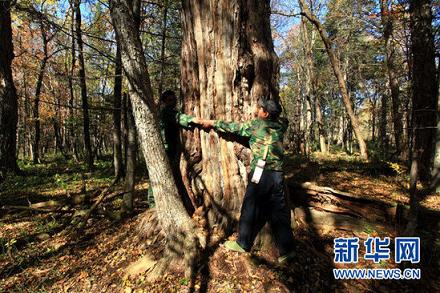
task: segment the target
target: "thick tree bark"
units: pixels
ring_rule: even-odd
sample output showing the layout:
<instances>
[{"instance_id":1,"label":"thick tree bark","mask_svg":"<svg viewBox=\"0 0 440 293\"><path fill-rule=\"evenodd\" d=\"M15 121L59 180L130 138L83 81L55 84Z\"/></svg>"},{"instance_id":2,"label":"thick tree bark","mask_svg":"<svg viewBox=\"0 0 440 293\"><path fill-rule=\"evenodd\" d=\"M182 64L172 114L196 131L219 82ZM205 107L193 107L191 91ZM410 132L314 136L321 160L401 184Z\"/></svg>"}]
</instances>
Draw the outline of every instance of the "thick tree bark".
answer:
<instances>
[{"instance_id":1,"label":"thick tree bark","mask_svg":"<svg viewBox=\"0 0 440 293\"><path fill-rule=\"evenodd\" d=\"M228 1L195 1L183 0L182 26L183 30L181 72L182 88L185 112L208 119L220 119L232 121L244 121L253 117L253 112L257 99L262 96L278 99L277 79L278 75L278 60L273 47L270 24L270 10L269 1L254 0L244 1L240 0ZM247 167L249 163L250 152L240 144L234 143L230 137L226 139L213 131L208 132L184 131L184 141L185 147L183 156L186 163L181 169L185 184L189 195L202 201L210 224L221 223L221 227L227 226L238 213L247 182Z\"/></svg>"},{"instance_id":2,"label":"thick tree bark","mask_svg":"<svg viewBox=\"0 0 440 293\"><path fill-rule=\"evenodd\" d=\"M395 60L397 52L392 40L393 34L393 16L390 11L387 0L381 0L381 17L383 28L383 32L385 44L385 61L391 95L392 107L393 111L392 112L394 131L395 144L397 156L401 155L404 160L407 154L405 153L406 147L406 142L402 141L403 135L402 113L400 111L400 92L399 83L397 75L397 65Z\"/></svg>"},{"instance_id":3,"label":"thick tree bark","mask_svg":"<svg viewBox=\"0 0 440 293\"><path fill-rule=\"evenodd\" d=\"M13 80L12 73L11 64L14 57L12 40L11 17L10 11L11 9L11 1L1 1L0 4L0 182L7 171L18 171L18 167L16 161L16 142L18 115L18 104L16 90Z\"/></svg>"},{"instance_id":4,"label":"thick tree bark","mask_svg":"<svg viewBox=\"0 0 440 293\"><path fill-rule=\"evenodd\" d=\"M414 148L414 153L419 153L420 165L419 175L421 180L427 182L430 178L430 172L434 151L437 121L438 103L438 87L436 75L434 38L431 25L432 17L432 1L425 0L419 1L411 1L411 27L413 62L412 87L413 110Z\"/></svg>"},{"instance_id":5,"label":"thick tree bark","mask_svg":"<svg viewBox=\"0 0 440 293\"><path fill-rule=\"evenodd\" d=\"M76 37L78 45L79 76L80 81L81 95L82 100L83 122L83 134L84 144L86 156L86 161L89 171L93 171L93 157L90 136L90 128L89 107L87 93L86 77L84 60L83 51L82 32L81 25L81 11L80 6L81 0L74 0L75 15Z\"/></svg>"},{"instance_id":6,"label":"thick tree bark","mask_svg":"<svg viewBox=\"0 0 440 293\"><path fill-rule=\"evenodd\" d=\"M122 69L121 58L120 45L118 40L117 42L117 46L115 66L114 94L113 108L113 145L114 167L114 173L116 180L118 180L125 175L123 173L122 151L121 140L122 140L121 121L121 112L122 86Z\"/></svg>"},{"instance_id":7,"label":"thick tree bark","mask_svg":"<svg viewBox=\"0 0 440 293\"><path fill-rule=\"evenodd\" d=\"M414 146L412 153L410 199L410 219L406 233L414 232L417 225L417 219L419 207L419 197L416 186L418 179L425 182L430 181L432 162L434 152L437 121L438 105L438 88L435 63L435 54L434 39L432 29L432 2L429 0L414 0L410 2L411 30L413 61L412 73L413 131Z\"/></svg>"},{"instance_id":8,"label":"thick tree bark","mask_svg":"<svg viewBox=\"0 0 440 293\"><path fill-rule=\"evenodd\" d=\"M344 105L351 122L352 127L355 133L359 146L361 157L366 160L368 159L368 155L367 146L361 133L360 126L357 118L353 110L353 108L348 91L347 86L342 73L341 68L340 61L336 55L333 48L332 43L328 36L327 32L318 19L315 15L314 16L307 5L306 5L304 0L298 0L301 8L301 14L305 16L317 29L325 46L328 55L335 75L338 81L339 86L341 93Z\"/></svg>"},{"instance_id":9,"label":"thick tree bark","mask_svg":"<svg viewBox=\"0 0 440 293\"><path fill-rule=\"evenodd\" d=\"M151 85L146 62L139 34L139 23L135 20L139 18L140 10L135 8L139 4L129 0L112 0L110 4L111 15L121 47L122 63L129 84L130 98L140 144L149 173L152 186L154 193L157 213L162 227L167 235L169 252L184 255L187 262L187 268L191 269L197 252L199 242L196 237L194 224L187 213L179 195L159 130L156 115L156 106L153 101Z\"/></svg>"}]
</instances>

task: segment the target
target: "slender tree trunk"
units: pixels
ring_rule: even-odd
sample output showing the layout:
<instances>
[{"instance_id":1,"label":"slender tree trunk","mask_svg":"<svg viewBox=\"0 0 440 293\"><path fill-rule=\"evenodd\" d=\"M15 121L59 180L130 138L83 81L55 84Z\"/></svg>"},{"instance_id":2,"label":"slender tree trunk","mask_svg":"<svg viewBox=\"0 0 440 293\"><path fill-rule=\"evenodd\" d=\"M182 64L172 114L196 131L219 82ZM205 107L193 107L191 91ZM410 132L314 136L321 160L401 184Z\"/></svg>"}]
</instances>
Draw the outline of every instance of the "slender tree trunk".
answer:
<instances>
[{"instance_id":1,"label":"slender tree trunk","mask_svg":"<svg viewBox=\"0 0 440 293\"><path fill-rule=\"evenodd\" d=\"M56 154L58 150L66 159L67 155L65 151L65 138L63 135L62 119L61 98L59 94L57 94L54 88L50 82L50 91L52 95L54 98L54 112L56 113L52 120L53 127L54 131L55 145L55 152ZM50 79L49 82L51 81Z\"/></svg>"},{"instance_id":2,"label":"slender tree trunk","mask_svg":"<svg viewBox=\"0 0 440 293\"><path fill-rule=\"evenodd\" d=\"M83 120L83 134L84 144L86 155L86 161L89 171L93 171L93 157L90 136L90 130L89 107L87 93L86 77L84 60L83 51L82 32L81 27L81 13L80 6L81 0L74 0L75 14L76 37L78 45L79 74L81 93L82 100Z\"/></svg>"},{"instance_id":3,"label":"slender tree trunk","mask_svg":"<svg viewBox=\"0 0 440 293\"><path fill-rule=\"evenodd\" d=\"M381 151L385 157L387 157L389 144L387 133L387 126L388 122L387 118L388 98L387 94L383 92L381 102L380 130L381 144Z\"/></svg>"},{"instance_id":4,"label":"slender tree trunk","mask_svg":"<svg viewBox=\"0 0 440 293\"><path fill-rule=\"evenodd\" d=\"M304 87L305 93L304 92L305 114L305 134L304 138L306 155L310 155L312 150L311 147L313 137L312 132L313 117L312 108L312 100L315 94L314 89L313 67L313 62L311 54L308 33L306 24L303 18L301 20L301 34L303 41L303 50L306 57L305 62L304 69L305 77Z\"/></svg>"},{"instance_id":5,"label":"slender tree trunk","mask_svg":"<svg viewBox=\"0 0 440 293\"><path fill-rule=\"evenodd\" d=\"M47 48L48 43L46 33L42 22L40 22L41 36L43 44L44 58L40 61L40 65L37 80L35 92L33 111L34 129L34 138L32 148L33 146L33 160L34 164L40 163L40 150L39 150L41 131L40 126L40 122L39 111L41 90L43 83L44 73L48 58L48 46Z\"/></svg>"},{"instance_id":6,"label":"slender tree trunk","mask_svg":"<svg viewBox=\"0 0 440 293\"><path fill-rule=\"evenodd\" d=\"M430 188L436 193L440 193L440 98L438 103L437 122L437 127L436 132L435 147L433 165L431 179L431 184Z\"/></svg>"},{"instance_id":7,"label":"slender tree trunk","mask_svg":"<svg viewBox=\"0 0 440 293\"><path fill-rule=\"evenodd\" d=\"M61 129L57 118L54 118L52 122L54 131L55 141L55 154L59 150L61 154L65 153L63 151L62 139L61 134Z\"/></svg>"},{"instance_id":8,"label":"slender tree trunk","mask_svg":"<svg viewBox=\"0 0 440 293\"><path fill-rule=\"evenodd\" d=\"M306 112L305 113L305 143L306 155L310 155L312 151L311 146L312 142L311 141L313 138L312 134L312 130L313 118L311 97L307 94L304 99Z\"/></svg>"},{"instance_id":9,"label":"slender tree trunk","mask_svg":"<svg viewBox=\"0 0 440 293\"><path fill-rule=\"evenodd\" d=\"M11 1L1 1L0 4L0 182L5 176L7 171L17 172L18 168L16 161L16 142L18 115L18 104L16 91L13 80L11 65L14 55L13 50L11 20Z\"/></svg>"},{"instance_id":10,"label":"slender tree trunk","mask_svg":"<svg viewBox=\"0 0 440 293\"><path fill-rule=\"evenodd\" d=\"M335 75L338 81L339 86L343 100L344 105L351 122L353 130L354 131L359 145L361 156L364 160L368 159L368 155L367 146L365 142L361 133L360 126L357 117L355 116L346 83L344 79L343 74L341 70L340 61L337 57L334 51L331 40L329 39L326 31L316 16L312 14L308 6L306 5L304 0L299 0L300 5L301 9L301 14L305 16L317 29L325 46L328 55Z\"/></svg>"},{"instance_id":11,"label":"slender tree trunk","mask_svg":"<svg viewBox=\"0 0 440 293\"><path fill-rule=\"evenodd\" d=\"M313 60L313 54L312 49L314 42L314 38L313 33L311 40L309 37L307 26L304 19L302 19L302 23L304 43L304 48L307 64L307 75L310 82L310 93L313 98L315 104L316 118L316 122L318 130L318 136L320 148L321 153L325 154L327 151L325 140L325 133L322 116L320 98L318 97L316 87L317 79L315 75L315 68Z\"/></svg>"},{"instance_id":12,"label":"slender tree trunk","mask_svg":"<svg viewBox=\"0 0 440 293\"><path fill-rule=\"evenodd\" d=\"M300 95L298 93L300 88L296 86L295 91L292 95L284 95L280 97L283 108L285 112L285 116L289 119L289 126L286 131L284 139L284 143L286 147L290 153L299 153L299 145L298 141L299 133L299 121L297 100ZM291 69L295 73L296 69L293 65Z\"/></svg>"},{"instance_id":13,"label":"slender tree trunk","mask_svg":"<svg viewBox=\"0 0 440 293\"><path fill-rule=\"evenodd\" d=\"M381 15L385 45L385 61L391 95L392 107L393 111L392 112L395 144L397 156L405 155L404 151L406 148L406 142L401 139L403 138L402 131L403 133L402 114L400 111L400 93L399 82L397 76L397 65L395 59L397 51L392 41L393 33L393 16L389 8L388 0L381 0Z\"/></svg>"},{"instance_id":14,"label":"slender tree trunk","mask_svg":"<svg viewBox=\"0 0 440 293\"><path fill-rule=\"evenodd\" d=\"M372 107L372 111L371 109L372 115L372 119L371 117L372 125L372 142L374 143L376 140L376 134L375 136L376 130L376 106L377 102L375 96L371 101Z\"/></svg>"},{"instance_id":15,"label":"slender tree trunk","mask_svg":"<svg viewBox=\"0 0 440 293\"><path fill-rule=\"evenodd\" d=\"M74 106L75 96L73 78L75 74L76 57L75 40L75 8L73 0L69 1L71 9L71 26L70 30L71 34L71 66L69 70L68 79L70 97L69 100L69 137L72 149L74 159L78 162L79 158L77 142L77 138L75 128L75 112Z\"/></svg>"},{"instance_id":16,"label":"slender tree trunk","mask_svg":"<svg viewBox=\"0 0 440 293\"><path fill-rule=\"evenodd\" d=\"M303 111L303 107L301 89L299 89L297 96L296 94L295 105L295 116L294 127L295 125L294 131L296 134L296 143L297 151L303 155L305 155L304 138L304 133L303 129L304 129L303 117L302 113ZM297 80L301 81L302 80L300 72L300 66L296 65L295 67L296 69L295 71L297 76ZM301 85L300 88L304 88Z\"/></svg>"},{"instance_id":17,"label":"slender tree trunk","mask_svg":"<svg viewBox=\"0 0 440 293\"><path fill-rule=\"evenodd\" d=\"M315 97L316 118L316 122L318 127L318 131L320 148L321 153L326 154L328 151L326 144L326 139L327 135L325 131L322 114L320 97L316 96Z\"/></svg>"},{"instance_id":18,"label":"slender tree trunk","mask_svg":"<svg viewBox=\"0 0 440 293\"><path fill-rule=\"evenodd\" d=\"M131 106L129 102L127 111L128 129L127 154L126 170L125 185L125 193L123 197L123 203L122 212L133 212L133 196L135 185L135 176L136 154L136 127Z\"/></svg>"},{"instance_id":19,"label":"slender tree trunk","mask_svg":"<svg viewBox=\"0 0 440 293\"><path fill-rule=\"evenodd\" d=\"M345 134L344 119L343 114L341 114L341 116L339 118L338 128L338 132L337 145L340 146L341 146L342 150L345 146L344 145L344 132Z\"/></svg>"},{"instance_id":20,"label":"slender tree trunk","mask_svg":"<svg viewBox=\"0 0 440 293\"><path fill-rule=\"evenodd\" d=\"M303 32L304 46L304 55L306 56L307 80L307 84L310 84L306 88L309 96L313 97L312 99L315 103L316 120L315 119L318 130L319 145L321 153L325 154L327 151L327 147L325 143L325 134L323 121L322 117L321 106L321 102L318 96L317 97L316 84L317 80L315 74L315 66L313 60L313 54L312 49L314 42L314 37L312 31L312 37L310 40L307 25L302 17L301 17L301 27ZM309 131L311 136L312 132L313 131ZM310 113L311 115L311 108Z\"/></svg>"},{"instance_id":21,"label":"slender tree trunk","mask_svg":"<svg viewBox=\"0 0 440 293\"><path fill-rule=\"evenodd\" d=\"M161 45L161 53L160 78L158 92L159 95L161 95L163 88L165 73L165 62L166 64L165 55L166 42L167 26L168 2L167 0L166 0L164 1L163 2L163 15L162 24Z\"/></svg>"},{"instance_id":22,"label":"slender tree trunk","mask_svg":"<svg viewBox=\"0 0 440 293\"><path fill-rule=\"evenodd\" d=\"M30 112L29 101L29 97L27 79L27 74L25 69L23 67L22 77L23 75L24 106L23 130L24 134L24 158L28 158L32 160L31 151L29 147L30 143L29 137L30 139L29 122Z\"/></svg>"},{"instance_id":23,"label":"slender tree trunk","mask_svg":"<svg viewBox=\"0 0 440 293\"><path fill-rule=\"evenodd\" d=\"M122 96L121 111L122 109L121 116L121 121L122 141L121 148L124 161L125 167L127 166L127 158L128 138L128 129L129 131L128 124L128 105L129 101L128 100L128 96L125 92Z\"/></svg>"},{"instance_id":24,"label":"slender tree trunk","mask_svg":"<svg viewBox=\"0 0 440 293\"><path fill-rule=\"evenodd\" d=\"M414 233L417 226L417 219L419 208L420 196L417 190L417 183L418 179L424 182L430 181L432 162L434 153L438 108L438 88L435 63L435 54L434 39L432 29L432 2L429 0L410 0L411 30L413 61L412 83L413 119L412 123L413 127L414 145L412 153L410 199L410 220L407 227L406 233Z\"/></svg>"},{"instance_id":25,"label":"slender tree trunk","mask_svg":"<svg viewBox=\"0 0 440 293\"><path fill-rule=\"evenodd\" d=\"M116 61L115 66L114 94L113 113L113 143L114 165L114 171L116 179L117 180L124 176L123 172L122 151L121 141L122 137L121 124L121 116L122 82L122 72L121 55L119 42L117 41Z\"/></svg>"},{"instance_id":26,"label":"slender tree trunk","mask_svg":"<svg viewBox=\"0 0 440 293\"><path fill-rule=\"evenodd\" d=\"M136 1L124 0L112 0L110 4L111 15L121 47L122 64L128 81L130 92L130 98L140 143L149 174L155 197L156 211L162 227L167 236L169 252L184 256L189 270L193 268L195 257L198 250L198 242L193 222L187 213L179 195L168 158L167 158L155 115L157 106L154 104L148 70L139 34L139 24L136 20L140 14L139 5Z\"/></svg>"}]
</instances>

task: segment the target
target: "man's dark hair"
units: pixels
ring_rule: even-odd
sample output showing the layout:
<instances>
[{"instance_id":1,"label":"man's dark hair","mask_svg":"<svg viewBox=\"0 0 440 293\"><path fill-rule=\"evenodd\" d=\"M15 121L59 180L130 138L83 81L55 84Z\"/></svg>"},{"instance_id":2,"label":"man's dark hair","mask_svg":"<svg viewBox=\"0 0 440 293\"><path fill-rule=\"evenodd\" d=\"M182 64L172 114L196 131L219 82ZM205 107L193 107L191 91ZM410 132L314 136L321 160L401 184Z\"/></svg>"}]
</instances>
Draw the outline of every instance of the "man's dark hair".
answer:
<instances>
[{"instance_id":1,"label":"man's dark hair","mask_svg":"<svg viewBox=\"0 0 440 293\"><path fill-rule=\"evenodd\" d=\"M268 98L263 96L258 101L258 105L262 107L265 111L269 113L269 119L277 119L281 113L282 111L282 109L280 105L277 101L269 99Z\"/></svg>"},{"instance_id":2,"label":"man's dark hair","mask_svg":"<svg viewBox=\"0 0 440 293\"><path fill-rule=\"evenodd\" d=\"M162 103L165 99L166 99L171 96L176 96L175 92L171 90L166 90L161 94L160 99Z\"/></svg>"}]
</instances>

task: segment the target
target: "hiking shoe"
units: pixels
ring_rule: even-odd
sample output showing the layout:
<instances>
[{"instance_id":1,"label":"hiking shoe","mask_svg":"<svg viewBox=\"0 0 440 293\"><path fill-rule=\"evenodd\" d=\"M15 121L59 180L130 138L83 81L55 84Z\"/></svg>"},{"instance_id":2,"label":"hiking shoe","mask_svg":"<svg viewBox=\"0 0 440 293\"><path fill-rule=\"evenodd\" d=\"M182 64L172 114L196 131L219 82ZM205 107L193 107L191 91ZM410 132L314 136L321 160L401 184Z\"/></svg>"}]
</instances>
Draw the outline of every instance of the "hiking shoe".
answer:
<instances>
[{"instance_id":1,"label":"hiking shoe","mask_svg":"<svg viewBox=\"0 0 440 293\"><path fill-rule=\"evenodd\" d=\"M236 241L226 241L224 244L224 245L227 250L239 252L241 253L246 252Z\"/></svg>"},{"instance_id":2,"label":"hiking shoe","mask_svg":"<svg viewBox=\"0 0 440 293\"><path fill-rule=\"evenodd\" d=\"M281 264L287 263L289 261L294 258L296 254L293 251L289 253L281 256L279 257L278 258L278 263Z\"/></svg>"}]
</instances>

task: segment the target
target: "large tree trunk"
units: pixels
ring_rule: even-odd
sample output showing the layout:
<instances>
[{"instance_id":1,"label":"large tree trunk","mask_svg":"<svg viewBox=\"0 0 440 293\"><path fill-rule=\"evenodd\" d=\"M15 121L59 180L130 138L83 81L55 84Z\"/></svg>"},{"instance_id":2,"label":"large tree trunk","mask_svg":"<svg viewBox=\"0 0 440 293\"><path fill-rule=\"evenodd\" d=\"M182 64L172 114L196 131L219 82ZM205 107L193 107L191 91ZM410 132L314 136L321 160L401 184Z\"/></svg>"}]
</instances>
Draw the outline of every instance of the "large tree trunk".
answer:
<instances>
[{"instance_id":1,"label":"large tree trunk","mask_svg":"<svg viewBox=\"0 0 440 293\"><path fill-rule=\"evenodd\" d=\"M334 51L332 42L329 38L327 33L325 29L322 25L317 17L312 13L307 5L306 5L304 0L299 0L300 5L301 9L301 14L305 16L317 29L325 46L328 55L335 75L338 81L339 86L341 93L344 105L351 122L352 127L355 133L360 149L361 157L366 160L368 157L367 146L361 133L360 126L357 118L353 110L352 102L351 102L345 79L342 72L340 62Z\"/></svg>"},{"instance_id":2,"label":"large tree trunk","mask_svg":"<svg viewBox=\"0 0 440 293\"><path fill-rule=\"evenodd\" d=\"M90 137L90 126L89 109L87 93L86 77L84 60L83 51L82 32L81 27L81 13L80 6L81 0L75 0L74 2L75 12L76 40L77 38L78 48L79 74L81 93L82 100L83 120L83 134L84 144L86 155L86 161L89 171L93 171L93 157L91 144Z\"/></svg>"},{"instance_id":3,"label":"large tree trunk","mask_svg":"<svg viewBox=\"0 0 440 293\"><path fill-rule=\"evenodd\" d=\"M10 11L11 9L11 1L1 1L0 4L0 182L7 171L18 171L18 167L16 161L16 142L18 115L18 104L16 91L13 80L11 66L12 60L14 56L12 40L11 17Z\"/></svg>"},{"instance_id":4,"label":"large tree trunk","mask_svg":"<svg viewBox=\"0 0 440 293\"><path fill-rule=\"evenodd\" d=\"M403 135L402 113L400 111L400 94L399 83L397 75L397 66L395 58L398 53L392 41L393 33L393 16L390 11L387 0L381 0L381 15L383 28L383 32L385 44L385 60L392 101L392 112L394 131L395 144L397 156L401 155L404 160L407 154L405 153L406 147L406 142L402 141Z\"/></svg>"},{"instance_id":5,"label":"large tree trunk","mask_svg":"<svg viewBox=\"0 0 440 293\"><path fill-rule=\"evenodd\" d=\"M425 182L429 181L431 173L430 169L432 162L434 151L437 121L438 103L438 87L436 75L434 39L432 29L432 2L429 0L415 0L410 2L411 26L411 30L413 61L412 83L413 121L413 127L414 145L412 153L410 204L410 220L407 229L408 233L414 232L417 222L417 218L419 207L419 197L416 184L418 179Z\"/></svg>"},{"instance_id":6,"label":"large tree trunk","mask_svg":"<svg viewBox=\"0 0 440 293\"><path fill-rule=\"evenodd\" d=\"M278 61L273 46L270 25L270 10L269 1L254 0L244 1L207 1L196 1L184 0L183 5L183 34L182 47L181 86L184 98L185 112L205 118L244 121L253 117L253 112L257 99L264 95L278 100L277 80L278 76ZM189 195L203 200L204 209L210 211L207 215L210 224L221 223L224 228L238 213L247 182L247 167L249 163L250 152L240 144L235 143L229 138L221 137L213 131L205 132L193 131L185 131L184 136L185 149L183 158L187 162L181 169L186 187Z\"/></svg>"},{"instance_id":7,"label":"large tree trunk","mask_svg":"<svg viewBox=\"0 0 440 293\"><path fill-rule=\"evenodd\" d=\"M113 108L113 144L114 166L114 174L117 182L123 175L122 149L121 142L122 138L121 123L121 112L122 86L122 69L121 58L120 45L117 39L117 47L115 65L114 95Z\"/></svg>"},{"instance_id":8,"label":"large tree trunk","mask_svg":"<svg viewBox=\"0 0 440 293\"><path fill-rule=\"evenodd\" d=\"M139 34L139 17L140 13L139 2L127 0L112 0L110 4L111 15L121 47L122 63L129 84L130 98L140 144L148 170L155 197L156 209L162 227L168 238L167 244L170 252L185 256L187 263L187 268L192 268L194 258L198 248L198 241L196 237L194 224L187 213L179 195L169 161L166 155L162 139L159 131L156 114L156 105L154 104L148 70Z\"/></svg>"},{"instance_id":9,"label":"large tree trunk","mask_svg":"<svg viewBox=\"0 0 440 293\"><path fill-rule=\"evenodd\" d=\"M434 151L437 121L438 101L438 87L436 75L434 38L431 25L432 17L431 7L433 1L425 0L419 1L411 1L411 31L412 41L413 63L412 85L413 103L414 153L419 153L420 165L419 176L422 181L429 181L430 177L430 169L432 162Z\"/></svg>"}]
</instances>

